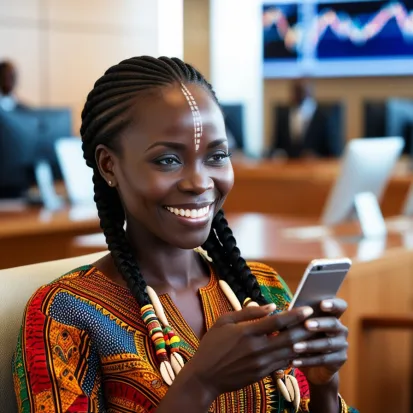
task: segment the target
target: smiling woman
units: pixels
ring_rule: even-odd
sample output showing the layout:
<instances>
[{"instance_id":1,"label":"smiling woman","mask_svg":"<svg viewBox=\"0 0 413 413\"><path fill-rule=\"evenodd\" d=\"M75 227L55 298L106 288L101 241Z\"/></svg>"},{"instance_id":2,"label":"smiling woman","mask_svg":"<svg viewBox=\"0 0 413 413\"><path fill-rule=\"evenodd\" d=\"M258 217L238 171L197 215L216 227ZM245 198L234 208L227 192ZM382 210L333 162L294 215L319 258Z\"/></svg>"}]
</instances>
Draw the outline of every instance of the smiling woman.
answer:
<instances>
[{"instance_id":1,"label":"smiling woman","mask_svg":"<svg viewBox=\"0 0 413 413\"><path fill-rule=\"evenodd\" d=\"M264 264L244 262L221 208L234 182L222 113L211 85L191 66L178 59L139 57L126 60L110 68L96 83L89 95L83 112L81 133L86 164L92 168L96 204L110 254L92 264L76 269L37 291L28 304L13 362L16 393L20 412L171 412L293 412L332 413L352 411L338 395L338 371L346 360L347 330L338 320L347 305L338 299L320 303L324 317L310 318L313 310L306 307L286 311L291 296L282 279Z\"/></svg>"}]
</instances>

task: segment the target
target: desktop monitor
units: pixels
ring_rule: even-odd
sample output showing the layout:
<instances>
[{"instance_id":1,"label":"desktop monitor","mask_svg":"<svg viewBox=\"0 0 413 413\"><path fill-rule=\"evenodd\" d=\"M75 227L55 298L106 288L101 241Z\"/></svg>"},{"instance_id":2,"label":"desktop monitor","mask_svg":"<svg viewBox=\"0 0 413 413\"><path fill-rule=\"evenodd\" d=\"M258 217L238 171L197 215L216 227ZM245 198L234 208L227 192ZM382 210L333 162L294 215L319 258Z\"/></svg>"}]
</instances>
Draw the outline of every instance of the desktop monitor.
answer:
<instances>
[{"instance_id":1,"label":"desktop monitor","mask_svg":"<svg viewBox=\"0 0 413 413\"><path fill-rule=\"evenodd\" d=\"M410 217L413 216L413 182L410 186L409 190L402 208L402 214ZM413 124L412 124L409 131L410 135L411 142L413 142Z\"/></svg>"},{"instance_id":2,"label":"desktop monitor","mask_svg":"<svg viewBox=\"0 0 413 413\"><path fill-rule=\"evenodd\" d=\"M364 102L363 113L363 118L364 128L363 137L371 137L386 136L387 134L386 101L380 101L368 100ZM400 136L402 135L396 134L392 134L388 136Z\"/></svg>"},{"instance_id":3,"label":"desktop monitor","mask_svg":"<svg viewBox=\"0 0 413 413\"><path fill-rule=\"evenodd\" d=\"M55 146L55 142L62 137L72 136L72 119L71 110L67 108L42 108L34 110L39 120L39 143L36 155L38 161L46 161L51 166L54 178L55 179L62 179L62 175L56 155Z\"/></svg>"},{"instance_id":4,"label":"desktop monitor","mask_svg":"<svg viewBox=\"0 0 413 413\"><path fill-rule=\"evenodd\" d=\"M35 113L24 110L6 111L0 110L0 198L18 198L24 195L29 188L31 183L32 167L38 143L38 138L39 120Z\"/></svg>"},{"instance_id":5,"label":"desktop monitor","mask_svg":"<svg viewBox=\"0 0 413 413\"><path fill-rule=\"evenodd\" d=\"M408 154L412 157L413 153L413 148L411 140L410 131L413 124L413 100L405 99L396 99L395 98L387 100L386 111L386 117L387 121L386 126L386 136L399 136L403 137L405 144L404 153Z\"/></svg>"},{"instance_id":6,"label":"desktop monitor","mask_svg":"<svg viewBox=\"0 0 413 413\"><path fill-rule=\"evenodd\" d=\"M88 205L94 203L94 191L92 178L93 176L93 170L87 166L83 157L82 142L80 138L75 137L61 138L55 142L55 149L57 158L62 174L69 200L74 205Z\"/></svg>"},{"instance_id":7,"label":"desktop monitor","mask_svg":"<svg viewBox=\"0 0 413 413\"><path fill-rule=\"evenodd\" d=\"M244 111L243 105L239 104L221 104L222 111L224 116L225 126L226 126L227 134L231 134L235 142L236 147L239 149L243 149L244 145Z\"/></svg>"},{"instance_id":8,"label":"desktop monitor","mask_svg":"<svg viewBox=\"0 0 413 413\"><path fill-rule=\"evenodd\" d=\"M359 139L352 140L347 144L341 167L340 174L330 194L325 206L322 217L322 223L326 225L334 225L349 219L353 214L356 195L364 193L372 193L379 201L383 193L385 186L398 159L403 149L404 141L401 137L385 137L381 138Z\"/></svg>"},{"instance_id":9,"label":"desktop monitor","mask_svg":"<svg viewBox=\"0 0 413 413\"><path fill-rule=\"evenodd\" d=\"M14 198L24 196L30 186L36 184L35 170L37 164L46 162L52 169L54 179L61 179L61 174L54 147L54 142L61 137L70 136L72 127L70 110L63 108L47 108L43 109L18 109L10 111L0 111L0 196L4 198Z\"/></svg>"}]
</instances>

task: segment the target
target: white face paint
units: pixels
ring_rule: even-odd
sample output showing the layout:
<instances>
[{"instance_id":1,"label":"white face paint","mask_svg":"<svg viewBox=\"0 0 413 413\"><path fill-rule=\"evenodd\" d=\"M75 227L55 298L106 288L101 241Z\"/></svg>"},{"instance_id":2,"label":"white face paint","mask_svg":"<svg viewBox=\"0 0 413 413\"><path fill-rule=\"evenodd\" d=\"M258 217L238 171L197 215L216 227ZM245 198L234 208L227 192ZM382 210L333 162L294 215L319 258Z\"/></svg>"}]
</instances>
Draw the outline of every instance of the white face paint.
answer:
<instances>
[{"instance_id":1,"label":"white face paint","mask_svg":"<svg viewBox=\"0 0 413 413\"><path fill-rule=\"evenodd\" d=\"M200 139L202 136L203 128L201 116L199 111L198 106L193 96L183 83L181 83L181 89L190 107L193 118L194 128L194 137L195 151L199 150L200 143Z\"/></svg>"}]
</instances>

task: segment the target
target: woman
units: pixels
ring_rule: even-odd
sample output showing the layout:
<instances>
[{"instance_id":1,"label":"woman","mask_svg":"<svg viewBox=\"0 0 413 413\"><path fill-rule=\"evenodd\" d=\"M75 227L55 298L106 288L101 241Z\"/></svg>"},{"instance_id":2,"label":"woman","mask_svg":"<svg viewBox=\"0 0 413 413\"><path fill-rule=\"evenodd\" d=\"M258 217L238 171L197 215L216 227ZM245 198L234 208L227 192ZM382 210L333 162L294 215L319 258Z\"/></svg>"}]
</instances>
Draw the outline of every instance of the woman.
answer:
<instances>
[{"instance_id":1,"label":"woman","mask_svg":"<svg viewBox=\"0 0 413 413\"><path fill-rule=\"evenodd\" d=\"M85 160L94 172L95 201L110 253L95 263L75 270L37 291L28 304L14 360L15 387L20 411L75 412L218 412L291 412L334 413L351 411L338 394L338 371L346 360L347 330L338 320L347 306L339 299L321 303L325 316L311 320L311 308L301 308L284 312L290 299L290 292L271 268L257 263L245 264L221 208L233 184L233 172L229 157L223 117L211 86L194 68L178 59L140 57L126 60L108 70L97 82L88 97L83 111L81 132Z\"/></svg>"}]
</instances>

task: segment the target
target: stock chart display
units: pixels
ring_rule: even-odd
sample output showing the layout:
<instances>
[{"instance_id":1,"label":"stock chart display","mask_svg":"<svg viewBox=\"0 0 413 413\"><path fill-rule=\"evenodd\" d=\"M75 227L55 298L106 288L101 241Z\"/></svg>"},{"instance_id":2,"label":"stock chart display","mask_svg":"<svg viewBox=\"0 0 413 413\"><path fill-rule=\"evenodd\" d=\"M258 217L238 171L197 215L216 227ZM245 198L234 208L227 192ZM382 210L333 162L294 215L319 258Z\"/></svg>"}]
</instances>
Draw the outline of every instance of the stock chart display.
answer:
<instances>
[{"instance_id":1,"label":"stock chart display","mask_svg":"<svg viewBox=\"0 0 413 413\"><path fill-rule=\"evenodd\" d=\"M316 2L311 0L296 2L286 0L277 2L265 3L263 9L264 77L329 76L402 75L413 74L413 0L395 1L372 0L364 1L334 1Z\"/></svg>"}]
</instances>

